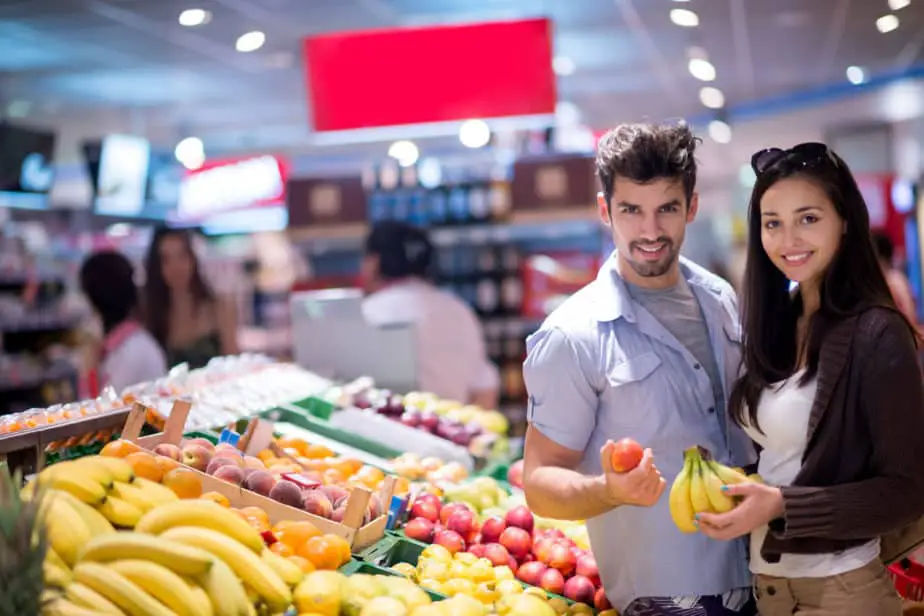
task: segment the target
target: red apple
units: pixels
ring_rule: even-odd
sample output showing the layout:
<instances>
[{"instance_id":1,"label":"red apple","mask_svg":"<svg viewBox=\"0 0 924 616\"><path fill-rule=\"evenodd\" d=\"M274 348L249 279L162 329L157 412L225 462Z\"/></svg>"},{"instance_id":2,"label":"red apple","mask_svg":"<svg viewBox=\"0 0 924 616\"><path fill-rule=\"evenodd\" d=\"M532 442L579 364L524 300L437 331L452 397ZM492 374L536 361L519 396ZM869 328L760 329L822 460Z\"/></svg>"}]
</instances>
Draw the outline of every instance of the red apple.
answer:
<instances>
[{"instance_id":1,"label":"red apple","mask_svg":"<svg viewBox=\"0 0 924 616\"><path fill-rule=\"evenodd\" d=\"M418 517L409 521L404 529L406 536L412 539L426 543L430 543L433 539L433 534L434 524L431 520L424 517Z\"/></svg>"},{"instance_id":2,"label":"red apple","mask_svg":"<svg viewBox=\"0 0 924 616\"><path fill-rule=\"evenodd\" d=\"M571 552L574 556L577 562L584 556L585 556L586 552L577 546L573 546L569 548Z\"/></svg>"},{"instance_id":3,"label":"red apple","mask_svg":"<svg viewBox=\"0 0 924 616\"><path fill-rule=\"evenodd\" d=\"M448 527L448 518L454 513L458 511L468 511L474 514L474 510L466 503L454 502L456 503L450 503L442 507L440 511L440 516L439 520L443 525Z\"/></svg>"},{"instance_id":4,"label":"red apple","mask_svg":"<svg viewBox=\"0 0 924 616\"><path fill-rule=\"evenodd\" d=\"M511 569L511 571L515 573L518 569L519 565L514 557L512 555L508 557L507 567Z\"/></svg>"},{"instance_id":5,"label":"red apple","mask_svg":"<svg viewBox=\"0 0 924 616\"><path fill-rule=\"evenodd\" d=\"M477 532L477 521L474 513L466 509L460 509L453 512L448 518L445 523L446 529L457 532L461 537L466 537L473 531Z\"/></svg>"},{"instance_id":6,"label":"red apple","mask_svg":"<svg viewBox=\"0 0 924 616\"><path fill-rule=\"evenodd\" d=\"M412 519L422 518L434 523L440 519L440 510L430 502L417 500L412 507L410 513L411 520Z\"/></svg>"},{"instance_id":7,"label":"red apple","mask_svg":"<svg viewBox=\"0 0 924 616\"><path fill-rule=\"evenodd\" d=\"M518 568L516 572L516 577L524 583L535 586L539 585L541 578L548 568L543 564L536 561L525 563Z\"/></svg>"},{"instance_id":8,"label":"red apple","mask_svg":"<svg viewBox=\"0 0 924 616\"><path fill-rule=\"evenodd\" d=\"M568 539L561 530L556 528L555 528L545 530L545 537L552 539L559 540L563 540L563 541Z\"/></svg>"},{"instance_id":9,"label":"red apple","mask_svg":"<svg viewBox=\"0 0 924 616\"><path fill-rule=\"evenodd\" d=\"M558 543L553 539L547 538L543 538L534 542L533 545L532 552L538 561L548 565L550 556L551 548Z\"/></svg>"},{"instance_id":10,"label":"red apple","mask_svg":"<svg viewBox=\"0 0 924 616\"><path fill-rule=\"evenodd\" d=\"M524 461L521 459L512 464L509 469L507 475L507 480L511 485L523 489L523 471Z\"/></svg>"},{"instance_id":11,"label":"red apple","mask_svg":"<svg viewBox=\"0 0 924 616\"><path fill-rule=\"evenodd\" d=\"M595 559L592 554L585 554L577 559L576 566L576 574L586 577L596 586L600 586L600 580L598 567Z\"/></svg>"},{"instance_id":12,"label":"red apple","mask_svg":"<svg viewBox=\"0 0 924 616\"><path fill-rule=\"evenodd\" d=\"M547 568L540 578L538 586L550 593L561 595L564 589L565 580L561 572L553 568Z\"/></svg>"},{"instance_id":13,"label":"red apple","mask_svg":"<svg viewBox=\"0 0 924 616\"><path fill-rule=\"evenodd\" d=\"M532 533L534 526L534 516L527 506L523 505L519 505L509 510L506 515L505 521L508 527L516 527L524 530L528 533Z\"/></svg>"},{"instance_id":14,"label":"red apple","mask_svg":"<svg viewBox=\"0 0 924 616\"><path fill-rule=\"evenodd\" d=\"M644 453L640 444L630 438L625 438L620 440L614 445L611 456L611 463L613 471L617 473L625 473L637 467L641 461Z\"/></svg>"},{"instance_id":15,"label":"red apple","mask_svg":"<svg viewBox=\"0 0 924 616\"><path fill-rule=\"evenodd\" d=\"M483 554L484 557L491 561L494 566L499 566L508 565L510 557L508 550L504 546L497 543L489 543L484 546L485 548Z\"/></svg>"},{"instance_id":16,"label":"red apple","mask_svg":"<svg viewBox=\"0 0 924 616\"><path fill-rule=\"evenodd\" d=\"M561 572L564 576L568 576L573 573L576 567L576 558L569 548L565 544L557 543L549 550L549 560L548 565L553 568Z\"/></svg>"},{"instance_id":17,"label":"red apple","mask_svg":"<svg viewBox=\"0 0 924 616\"><path fill-rule=\"evenodd\" d=\"M480 532L477 525L477 520L476 525L470 532L463 536L464 541L465 540L467 545L478 543L482 543L481 536Z\"/></svg>"},{"instance_id":18,"label":"red apple","mask_svg":"<svg viewBox=\"0 0 924 616\"><path fill-rule=\"evenodd\" d=\"M531 539L529 533L521 528L513 527L508 527L502 533L499 539L499 543L505 547L511 555L520 560L529 553L531 545Z\"/></svg>"},{"instance_id":19,"label":"red apple","mask_svg":"<svg viewBox=\"0 0 924 616\"><path fill-rule=\"evenodd\" d=\"M486 553L486 545L478 543L470 545L467 550L470 554L471 553L480 558L485 557ZM506 560L505 562L502 564L506 564Z\"/></svg>"},{"instance_id":20,"label":"red apple","mask_svg":"<svg viewBox=\"0 0 924 616\"><path fill-rule=\"evenodd\" d=\"M435 535L433 542L435 544L441 545L454 554L465 550L465 543L462 537L456 532L449 530L444 530Z\"/></svg>"},{"instance_id":21,"label":"red apple","mask_svg":"<svg viewBox=\"0 0 924 616\"><path fill-rule=\"evenodd\" d=\"M438 511L442 508L442 503L439 497L431 493L425 492L418 495L414 500L415 504L419 502L426 502L431 503L434 508Z\"/></svg>"},{"instance_id":22,"label":"red apple","mask_svg":"<svg viewBox=\"0 0 924 616\"><path fill-rule=\"evenodd\" d=\"M597 589L597 590L594 596L593 604L596 610L601 611L612 609L612 606L605 593L605 589L601 587Z\"/></svg>"},{"instance_id":23,"label":"red apple","mask_svg":"<svg viewBox=\"0 0 924 616\"><path fill-rule=\"evenodd\" d=\"M562 595L576 602L585 603L591 606L594 602L596 589L590 580L583 576L579 575L575 575L566 581Z\"/></svg>"},{"instance_id":24,"label":"red apple","mask_svg":"<svg viewBox=\"0 0 924 616\"><path fill-rule=\"evenodd\" d=\"M498 516L490 516L483 521L481 528L482 543L498 543L501 534L507 527L504 519Z\"/></svg>"}]
</instances>

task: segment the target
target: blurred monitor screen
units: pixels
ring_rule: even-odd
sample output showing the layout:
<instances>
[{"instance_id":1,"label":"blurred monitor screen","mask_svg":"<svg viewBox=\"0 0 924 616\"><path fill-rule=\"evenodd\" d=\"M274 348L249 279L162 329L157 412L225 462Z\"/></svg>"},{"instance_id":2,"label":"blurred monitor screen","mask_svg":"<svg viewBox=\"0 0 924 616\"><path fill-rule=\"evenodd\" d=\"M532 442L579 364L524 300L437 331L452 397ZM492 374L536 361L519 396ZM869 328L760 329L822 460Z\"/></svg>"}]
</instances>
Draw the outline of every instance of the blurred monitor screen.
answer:
<instances>
[{"instance_id":1,"label":"blurred monitor screen","mask_svg":"<svg viewBox=\"0 0 924 616\"><path fill-rule=\"evenodd\" d=\"M31 209L42 209L47 207L47 197L54 180L54 169L52 165L55 143L55 133L23 128L0 122L0 207L17 207Z\"/></svg>"}]
</instances>

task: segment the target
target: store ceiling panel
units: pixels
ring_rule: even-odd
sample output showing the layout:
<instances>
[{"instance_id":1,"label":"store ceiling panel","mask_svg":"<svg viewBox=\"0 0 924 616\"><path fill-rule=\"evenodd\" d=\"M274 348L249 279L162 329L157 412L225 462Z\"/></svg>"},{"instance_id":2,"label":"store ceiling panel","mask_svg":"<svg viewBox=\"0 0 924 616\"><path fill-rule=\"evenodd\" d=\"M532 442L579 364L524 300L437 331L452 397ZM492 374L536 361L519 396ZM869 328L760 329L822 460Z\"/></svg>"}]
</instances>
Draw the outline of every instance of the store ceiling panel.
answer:
<instances>
[{"instance_id":1,"label":"store ceiling panel","mask_svg":"<svg viewBox=\"0 0 924 616\"><path fill-rule=\"evenodd\" d=\"M729 106L845 80L845 68L857 64L869 77L921 62L924 45L924 0L910 0L910 5L895 12L902 24L885 35L876 30L876 19L889 11L887 0L543 0L126 0L0 0L0 113L13 102L35 114L55 108L54 115L32 116L38 123L66 122L68 112L138 109L150 127L181 127L198 133L207 141L215 133L292 135L289 145L297 149L310 131L292 129L309 117L300 49L302 38L319 33L397 26L550 16L555 25L555 51L560 60L559 96L579 106L586 121L598 129L620 121L697 115L706 111L697 95L704 83L695 79L686 67L691 52L705 54L717 70L713 85L721 89ZM245 55L234 50L235 38L251 30L265 31L266 43L260 50ZM210 11L210 22L188 29L177 23L180 12L193 7ZM671 9L696 10L700 26L685 29L670 22ZM414 71L413 58L395 71ZM369 105L376 105L376 95L370 94Z\"/></svg>"}]
</instances>

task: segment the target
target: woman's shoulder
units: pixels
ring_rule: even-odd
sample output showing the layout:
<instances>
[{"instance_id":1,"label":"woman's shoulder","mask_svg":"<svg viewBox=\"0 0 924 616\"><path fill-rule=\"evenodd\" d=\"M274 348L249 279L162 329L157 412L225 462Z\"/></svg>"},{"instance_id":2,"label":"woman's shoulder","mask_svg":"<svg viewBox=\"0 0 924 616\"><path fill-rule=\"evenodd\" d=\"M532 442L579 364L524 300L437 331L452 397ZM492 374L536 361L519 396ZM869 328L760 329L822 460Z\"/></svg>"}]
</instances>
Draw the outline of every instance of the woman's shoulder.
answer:
<instances>
[{"instance_id":1,"label":"woman's shoulder","mask_svg":"<svg viewBox=\"0 0 924 616\"><path fill-rule=\"evenodd\" d=\"M874 355L877 349L882 348L891 354L897 346L917 347L917 335L913 327L901 312L893 308L881 306L866 308L856 316L854 338L855 352L862 356Z\"/></svg>"}]
</instances>

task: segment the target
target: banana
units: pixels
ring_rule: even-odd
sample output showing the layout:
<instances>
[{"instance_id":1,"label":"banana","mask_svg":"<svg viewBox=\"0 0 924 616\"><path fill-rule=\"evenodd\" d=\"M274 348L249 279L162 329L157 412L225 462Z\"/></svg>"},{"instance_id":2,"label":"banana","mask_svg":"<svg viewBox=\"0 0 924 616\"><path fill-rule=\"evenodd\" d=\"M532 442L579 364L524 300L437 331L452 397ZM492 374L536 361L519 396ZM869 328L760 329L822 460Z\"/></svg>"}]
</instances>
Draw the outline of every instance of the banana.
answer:
<instances>
[{"instance_id":1,"label":"banana","mask_svg":"<svg viewBox=\"0 0 924 616\"><path fill-rule=\"evenodd\" d=\"M757 473L754 473L747 475L747 479L750 481L754 483L758 483L762 484L765 483L762 477Z\"/></svg>"},{"instance_id":2,"label":"banana","mask_svg":"<svg viewBox=\"0 0 924 616\"><path fill-rule=\"evenodd\" d=\"M305 576L300 567L291 561L273 552L267 548L264 548L261 557L264 562L271 567L284 582L291 587L296 586Z\"/></svg>"},{"instance_id":3,"label":"banana","mask_svg":"<svg viewBox=\"0 0 924 616\"><path fill-rule=\"evenodd\" d=\"M157 503L148 496L148 493L141 488L122 482L115 482L112 490L110 494L110 498L115 497L120 498L132 505L144 513L156 507Z\"/></svg>"},{"instance_id":4,"label":"banana","mask_svg":"<svg viewBox=\"0 0 924 616\"><path fill-rule=\"evenodd\" d=\"M196 527L175 527L163 533L161 537L206 550L225 562L240 579L246 580L247 584L257 592L263 601L274 611L284 612L292 602L292 592L275 571L263 562L260 557L245 546L226 535L208 528Z\"/></svg>"},{"instance_id":5,"label":"banana","mask_svg":"<svg viewBox=\"0 0 924 616\"><path fill-rule=\"evenodd\" d=\"M199 616L195 608L196 602L196 597L185 580L169 569L153 562L142 560L119 560L108 563L109 568L119 573L156 599L175 612L179 616Z\"/></svg>"},{"instance_id":6,"label":"banana","mask_svg":"<svg viewBox=\"0 0 924 616\"><path fill-rule=\"evenodd\" d=\"M725 485L719 477L713 471L708 462L704 460L701 465L701 470L706 492L714 512L719 513L725 513L732 510L735 506L735 500L722 491L722 487Z\"/></svg>"},{"instance_id":7,"label":"banana","mask_svg":"<svg viewBox=\"0 0 924 616\"><path fill-rule=\"evenodd\" d=\"M249 601L246 591L242 583L227 564L220 559L216 559L208 573L201 577L204 589L208 595L214 612L214 616L249 616L253 606Z\"/></svg>"},{"instance_id":8,"label":"banana","mask_svg":"<svg viewBox=\"0 0 924 616\"><path fill-rule=\"evenodd\" d=\"M123 499L114 496L108 498L104 503L97 508L99 512L107 518L113 525L124 528L134 528L138 522L142 517L143 513L139 508Z\"/></svg>"},{"instance_id":9,"label":"banana","mask_svg":"<svg viewBox=\"0 0 924 616\"><path fill-rule=\"evenodd\" d=\"M49 498L45 504L44 521L49 545L67 566L71 567L77 562L81 547L93 538L91 532L83 520L74 509L70 507L64 499L58 498Z\"/></svg>"},{"instance_id":10,"label":"banana","mask_svg":"<svg viewBox=\"0 0 924 616\"><path fill-rule=\"evenodd\" d=\"M690 483L693 466L695 448L685 451L684 466L673 483L669 495L669 503L672 520L682 533L694 533L698 530L693 522L695 513L691 500Z\"/></svg>"},{"instance_id":11,"label":"banana","mask_svg":"<svg viewBox=\"0 0 924 616\"><path fill-rule=\"evenodd\" d=\"M712 513L712 507L706 489L702 473L703 462L701 456L696 456L692 461L690 477L690 499L694 512L699 513Z\"/></svg>"},{"instance_id":12,"label":"banana","mask_svg":"<svg viewBox=\"0 0 924 616\"><path fill-rule=\"evenodd\" d=\"M70 570L70 568L55 550L51 546L47 546L46 553L45 562L50 563L54 565L65 569Z\"/></svg>"},{"instance_id":13,"label":"banana","mask_svg":"<svg viewBox=\"0 0 924 616\"><path fill-rule=\"evenodd\" d=\"M72 578L71 572L68 568L59 566L53 563L47 561L43 563L43 578L46 586L65 589L71 582Z\"/></svg>"},{"instance_id":14,"label":"banana","mask_svg":"<svg viewBox=\"0 0 924 616\"><path fill-rule=\"evenodd\" d=\"M114 604L103 596L82 583L73 582L65 589L65 595L68 600L79 606L93 610L97 613L108 614L115 616L124 616L124 612Z\"/></svg>"},{"instance_id":15,"label":"banana","mask_svg":"<svg viewBox=\"0 0 924 616\"><path fill-rule=\"evenodd\" d=\"M214 557L207 553L187 547L181 543L170 541L163 538L137 533L122 532L112 535L96 537L87 544L80 556L81 561L98 562L109 562L129 557L150 561L163 566L178 574L195 577L203 575L207 572L215 561Z\"/></svg>"},{"instance_id":16,"label":"banana","mask_svg":"<svg viewBox=\"0 0 924 616\"><path fill-rule=\"evenodd\" d=\"M133 486L141 489L147 498L158 505L162 505L178 501L179 497L170 489L160 484L141 477L137 477L134 482Z\"/></svg>"},{"instance_id":17,"label":"banana","mask_svg":"<svg viewBox=\"0 0 924 616\"><path fill-rule=\"evenodd\" d=\"M45 481L56 481L56 479L66 477L87 479L98 484L107 491L111 489L114 479L112 472L101 466L86 463L78 459L58 463L47 468L39 474L38 481L41 487Z\"/></svg>"},{"instance_id":18,"label":"banana","mask_svg":"<svg viewBox=\"0 0 924 616\"><path fill-rule=\"evenodd\" d=\"M133 616L175 616L169 609L144 592L141 588L120 574L109 568L94 562L82 562L74 569L74 579L100 594L124 611Z\"/></svg>"},{"instance_id":19,"label":"banana","mask_svg":"<svg viewBox=\"0 0 924 616\"><path fill-rule=\"evenodd\" d=\"M100 466L109 472L115 482L132 483L136 478L133 467L122 459L96 455L77 459L79 463Z\"/></svg>"},{"instance_id":20,"label":"banana","mask_svg":"<svg viewBox=\"0 0 924 616\"><path fill-rule=\"evenodd\" d=\"M112 525L98 510L75 498L70 493L58 491L58 495L65 500L67 505L71 507L81 518L86 525L92 536L96 536L106 534L111 534L116 532Z\"/></svg>"},{"instance_id":21,"label":"banana","mask_svg":"<svg viewBox=\"0 0 924 616\"><path fill-rule=\"evenodd\" d=\"M709 460L707 463L710 468L724 484L730 485L747 482L748 480L747 476L729 467L717 462L714 460Z\"/></svg>"},{"instance_id":22,"label":"banana","mask_svg":"<svg viewBox=\"0 0 924 616\"><path fill-rule=\"evenodd\" d=\"M99 506L106 501L108 488L90 477L85 477L74 474L57 473L50 476L43 480L44 472L39 477L39 484L41 488L52 488L62 491L67 492L81 501L93 506Z\"/></svg>"},{"instance_id":23,"label":"banana","mask_svg":"<svg viewBox=\"0 0 924 616\"><path fill-rule=\"evenodd\" d=\"M256 555L260 554L265 546L263 539L259 533L245 521L227 509L211 501L193 500L184 500L160 506L144 515L134 529L138 532L158 535L169 529L176 527L199 527L219 532L227 536L251 550Z\"/></svg>"},{"instance_id":24,"label":"banana","mask_svg":"<svg viewBox=\"0 0 924 616\"><path fill-rule=\"evenodd\" d=\"M203 588L194 583L187 581L187 585L193 596L194 603L190 605L197 616L214 616L214 611L209 596Z\"/></svg>"},{"instance_id":25,"label":"banana","mask_svg":"<svg viewBox=\"0 0 924 616\"><path fill-rule=\"evenodd\" d=\"M59 598L46 605L42 609L42 616L99 616L100 612L96 610L89 609L75 604L63 598Z\"/></svg>"}]
</instances>

